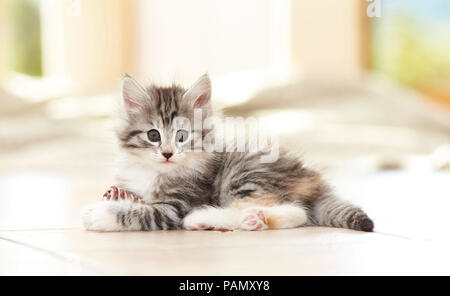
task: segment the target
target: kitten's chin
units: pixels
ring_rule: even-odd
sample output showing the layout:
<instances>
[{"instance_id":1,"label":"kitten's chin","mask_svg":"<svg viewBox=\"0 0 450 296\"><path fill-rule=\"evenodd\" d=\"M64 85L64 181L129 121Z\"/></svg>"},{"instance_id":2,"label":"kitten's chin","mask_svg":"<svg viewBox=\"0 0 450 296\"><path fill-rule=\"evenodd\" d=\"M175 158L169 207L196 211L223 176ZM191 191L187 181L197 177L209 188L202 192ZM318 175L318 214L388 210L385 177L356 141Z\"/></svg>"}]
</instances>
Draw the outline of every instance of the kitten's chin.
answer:
<instances>
[{"instance_id":1,"label":"kitten's chin","mask_svg":"<svg viewBox=\"0 0 450 296\"><path fill-rule=\"evenodd\" d=\"M156 161L155 163L154 161L154 166L157 171L165 172L169 172L172 170L178 169L183 166L174 161Z\"/></svg>"}]
</instances>

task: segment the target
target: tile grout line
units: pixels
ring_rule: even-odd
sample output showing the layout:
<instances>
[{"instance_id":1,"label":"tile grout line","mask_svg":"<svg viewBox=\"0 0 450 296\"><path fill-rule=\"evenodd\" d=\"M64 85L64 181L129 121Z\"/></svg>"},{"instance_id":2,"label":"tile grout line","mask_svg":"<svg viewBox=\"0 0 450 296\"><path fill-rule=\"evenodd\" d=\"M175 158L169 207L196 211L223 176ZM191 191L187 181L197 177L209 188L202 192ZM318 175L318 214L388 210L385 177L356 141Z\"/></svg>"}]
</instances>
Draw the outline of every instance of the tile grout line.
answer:
<instances>
[{"instance_id":1,"label":"tile grout line","mask_svg":"<svg viewBox=\"0 0 450 296\"><path fill-rule=\"evenodd\" d=\"M23 242L17 241L16 240L4 237L0 235L0 240L6 241L14 244L18 245L43 253L52 257L70 264L73 263L73 259L69 256L57 251L52 251ZM98 272L103 274L108 273L93 264L89 262L85 262L84 260L80 258L80 264L85 266L95 272Z\"/></svg>"},{"instance_id":2,"label":"tile grout line","mask_svg":"<svg viewBox=\"0 0 450 296\"><path fill-rule=\"evenodd\" d=\"M0 236L2 232L24 232L45 231L54 231L75 230L79 230L79 228L77 227L70 227L66 228L51 228L31 229L0 229ZM402 235L385 232L374 231L371 233L386 236L394 237L413 241L416 240L423 240L412 237L404 236ZM425 239L424 241L430 241Z\"/></svg>"},{"instance_id":3,"label":"tile grout line","mask_svg":"<svg viewBox=\"0 0 450 296\"><path fill-rule=\"evenodd\" d=\"M411 237L404 236L396 234L389 233L383 232L373 231L373 233L380 234L380 235L394 237L403 239L412 241L417 240Z\"/></svg>"},{"instance_id":4,"label":"tile grout line","mask_svg":"<svg viewBox=\"0 0 450 296\"><path fill-rule=\"evenodd\" d=\"M396 238L403 239L414 242L420 242L425 243L436 244L436 241L433 241L433 239L426 238L420 237L414 237L404 236L396 234L389 233L385 232L378 232L374 231L373 233L375 233L379 234L383 236L395 237Z\"/></svg>"}]
</instances>

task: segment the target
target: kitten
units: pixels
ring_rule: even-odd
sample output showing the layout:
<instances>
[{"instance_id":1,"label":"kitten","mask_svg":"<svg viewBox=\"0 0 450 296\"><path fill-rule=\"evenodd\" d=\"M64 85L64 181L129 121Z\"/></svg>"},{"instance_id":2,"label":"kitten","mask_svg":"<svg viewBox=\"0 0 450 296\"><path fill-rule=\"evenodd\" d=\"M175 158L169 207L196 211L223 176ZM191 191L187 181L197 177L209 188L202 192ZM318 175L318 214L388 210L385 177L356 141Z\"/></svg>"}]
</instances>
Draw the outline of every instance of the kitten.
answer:
<instances>
[{"instance_id":1,"label":"kitten","mask_svg":"<svg viewBox=\"0 0 450 296\"><path fill-rule=\"evenodd\" d=\"M207 229L230 229L253 230L291 228L307 225L319 225L346 228L372 232L374 225L370 218L359 208L338 199L318 173L305 167L300 160L284 152L280 152L278 159L271 163L261 163L260 158L266 151L244 153L240 152L208 152L200 146L207 134L215 130L190 128L174 119L182 117L194 120L194 109L201 110L203 119L212 116L211 100L211 84L208 76L204 75L190 88L186 90L179 86L142 88L133 78L126 76L122 82L122 106L118 134L121 150L116 186L140 197L144 203L134 203L128 200L98 202L85 210L83 216L84 227L89 230L106 231L124 231L180 229L200 230Z\"/></svg>"}]
</instances>

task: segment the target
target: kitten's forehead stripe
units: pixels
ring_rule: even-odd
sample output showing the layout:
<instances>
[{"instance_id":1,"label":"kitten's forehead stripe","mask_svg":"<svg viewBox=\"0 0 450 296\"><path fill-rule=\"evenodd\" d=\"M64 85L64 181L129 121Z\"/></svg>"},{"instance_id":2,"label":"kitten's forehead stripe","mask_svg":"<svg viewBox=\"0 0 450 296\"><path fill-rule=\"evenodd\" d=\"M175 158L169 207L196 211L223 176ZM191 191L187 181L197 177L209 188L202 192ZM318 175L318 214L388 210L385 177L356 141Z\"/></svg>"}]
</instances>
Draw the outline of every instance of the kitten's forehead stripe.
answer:
<instances>
[{"instance_id":1,"label":"kitten's forehead stripe","mask_svg":"<svg viewBox=\"0 0 450 296\"><path fill-rule=\"evenodd\" d=\"M183 88L176 85L171 86L173 87L151 87L148 91L151 98L154 102L154 110L148 110L153 113L156 113L164 126L165 127L171 126L173 120L179 113L179 103L182 99L182 95L183 95L185 91Z\"/></svg>"}]
</instances>

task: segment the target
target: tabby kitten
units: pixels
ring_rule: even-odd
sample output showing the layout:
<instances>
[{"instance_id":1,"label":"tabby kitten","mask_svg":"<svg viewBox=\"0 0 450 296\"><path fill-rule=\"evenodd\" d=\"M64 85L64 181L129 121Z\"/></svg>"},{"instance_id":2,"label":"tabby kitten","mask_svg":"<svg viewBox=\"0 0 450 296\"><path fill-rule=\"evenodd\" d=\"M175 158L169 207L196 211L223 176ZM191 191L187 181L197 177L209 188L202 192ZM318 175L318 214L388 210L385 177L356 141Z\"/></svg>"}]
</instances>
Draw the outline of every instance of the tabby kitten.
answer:
<instances>
[{"instance_id":1,"label":"tabby kitten","mask_svg":"<svg viewBox=\"0 0 450 296\"><path fill-rule=\"evenodd\" d=\"M85 229L100 231L120 231L186 229L192 230L225 229L255 230L291 228L307 225L319 225L346 228L372 232L374 225L370 218L359 208L338 199L318 173L305 167L300 160L281 151L278 159L270 163L261 163L260 158L266 151L244 153L240 152L209 152L200 146L207 134L215 130L191 128L175 118L182 117L194 120L194 109L202 111L203 119L212 116L211 100L211 84L208 76L204 75L188 90L179 86L142 88L133 78L126 76L122 82L122 104L118 137L121 148L116 186L142 198L143 203L135 203L129 200L101 201L87 208L82 216Z\"/></svg>"}]
</instances>

